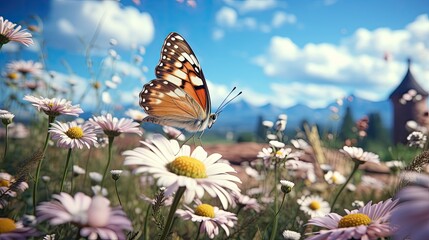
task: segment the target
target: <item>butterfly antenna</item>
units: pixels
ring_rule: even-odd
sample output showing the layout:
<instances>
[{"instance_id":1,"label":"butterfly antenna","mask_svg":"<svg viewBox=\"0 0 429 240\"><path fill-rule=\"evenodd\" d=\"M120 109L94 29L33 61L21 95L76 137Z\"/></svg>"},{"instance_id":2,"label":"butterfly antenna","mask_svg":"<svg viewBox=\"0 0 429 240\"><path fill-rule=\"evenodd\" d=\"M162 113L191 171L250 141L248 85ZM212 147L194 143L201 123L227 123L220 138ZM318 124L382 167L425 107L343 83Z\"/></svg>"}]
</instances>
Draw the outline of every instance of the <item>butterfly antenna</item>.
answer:
<instances>
[{"instance_id":1,"label":"butterfly antenna","mask_svg":"<svg viewBox=\"0 0 429 240\"><path fill-rule=\"evenodd\" d=\"M219 109L222 107L225 102L234 91L235 91L236 87L233 87L233 88L224 99L221 103L218 108Z\"/></svg>"},{"instance_id":2,"label":"butterfly antenna","mask_svg":"<svg viewBox=\"0 0 429 240\"><path fill-rule=\"evenodd\" d=\"M225 101L232 92L235 88L234 86L234 88L230 93L230 94L229 93L226 99L225 97L225 99L222 103L224 104L221 104L215 113L217 114L221 114L219 113L222 112L223 109L232 101L242 94L242 91L241 91L236 95L232 98L225 102Z\"/></svg>"}]
</instances>

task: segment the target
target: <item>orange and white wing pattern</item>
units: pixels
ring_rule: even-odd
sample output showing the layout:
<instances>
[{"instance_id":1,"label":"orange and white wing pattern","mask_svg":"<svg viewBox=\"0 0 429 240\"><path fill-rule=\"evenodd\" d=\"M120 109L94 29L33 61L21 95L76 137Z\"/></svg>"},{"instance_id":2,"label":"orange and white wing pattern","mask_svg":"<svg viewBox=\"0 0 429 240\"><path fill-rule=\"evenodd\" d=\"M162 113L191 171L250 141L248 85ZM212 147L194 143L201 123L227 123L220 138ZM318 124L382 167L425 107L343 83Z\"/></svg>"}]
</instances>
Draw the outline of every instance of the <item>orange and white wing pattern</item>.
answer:
<instances>
[{"instance_id":1,"label":"orange and white wing pattern","mask_svg":"<svg viewBox=\"0 0 429 240\"><path fill-rule=\"evenodd\" d=\"M143 121L182 128L192 132L203 131L207 126L211 126L210 119L210 113L211 103L208 88L200 65L194 53L184 38L177 33L172 32L167 36L162 47L160 60L155 70L157 78L145 85L140 93L140 105L148 115Z\"/></svg>"},{"instance_id":2,"label":"orange and white wing pattern","mask_svg":"<svg viewBox=\"0 0 429 240\"><path fill-rule=\"evenodd\" d=\"M168 81L160 79L155 79L145 85L140 93L140 105L149 116L142 121L163 125L173 126L185 129L192 132L200 131L204 122L207 118L207 114L194 99L184 92L184 90L172 83Z\"/></svg>"},{"instance_id":3,"label":"orange and white wing pattern","mask_svg":"<svg viewBox=\"0 0 429 240\"><path fill-rule=\"evenodd\" d=\"M209 116L211 105L209 91L207 85L202 69L196 56L189 45L183 37L177 33L173 32L166 37L161 52L160 60L155 70L156 75L158 79L163 79L171 82L181 88L200 105Z\"/></svg>"}]
</instances>

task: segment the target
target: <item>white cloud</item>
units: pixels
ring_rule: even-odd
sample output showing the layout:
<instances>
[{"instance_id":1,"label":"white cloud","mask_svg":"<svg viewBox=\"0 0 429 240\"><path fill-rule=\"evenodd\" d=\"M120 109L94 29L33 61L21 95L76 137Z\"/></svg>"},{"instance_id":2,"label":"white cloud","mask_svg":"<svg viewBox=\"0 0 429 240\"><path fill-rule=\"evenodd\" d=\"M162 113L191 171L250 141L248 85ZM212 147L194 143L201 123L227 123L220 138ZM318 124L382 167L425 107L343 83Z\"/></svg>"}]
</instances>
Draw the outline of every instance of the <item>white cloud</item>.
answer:
<instances>
[{"instance_id":1,"label":"white cloud","mask_svg":"<svg viewBox=\"0 0 429 240\"><path fill-rule=\"evenodd\" d=\"M278 1L274 0L249 0L239 1L229 0L225 0L225 2L229 5L234 7L238 9L239 11L244 13L254 11L261 11L271 9L277 6L278 6Z\"/></svg>"},{"instance_id":2,"label":"white cloud","mask_svg":"<svg viewBox=\"0 0 429 240\"><path fill-rule=\"evenodd\" d=\"M323 43L315 44L311 42L299 48L290 38L277 36L272 37L268 50L265 54L255 57L254 62L261 67L267 76L274 77L292 82L308 82L312 84L336 85L359 94L369 96L374 100L386 99L390 92L399 84L406 71L406 58L410 56L413 60L413 72L418 81L429 90L429 69L426 65L429 60L429 20L427 15L421 15L416 20L400 30L394 30L383 28L373 30L359 29L352 35L346 38L338 45ZM394 56L394 60L386 61L382 58L386 52ZM314 98L323 95L323 91L316 92ZM304 90L309 87L303 86Z\"/></svg>"},{"instance_id":3,"label":"white cloud","mask_svg":"<svg viewBox=\"0 0 429 240\"><path fill-rule=\"evenodd\" d=\"M286 24L294 24L298 21L295 15L287 13L280 11L275 12L271 21L265 22L260 22L257 18L253 17L244 17L239 15L236 10L230 7L222 7L216 14L216 22L218 26L212 33L212 37L214 40L218 40L222 39L225 35L226 30L256 30L260 31L264 33L269 33L274 28L279 28ZM239 2L233 2L232 5L243 4L246 2L237 3Z\"/></svg>"},{"instance_id":4,"label":"white cloud","mask_svg":"<svg viewBox=\"0 0 429 240\"><path fill-rule=\"evenodd\" d=\"M297 20L296 16L292 14L289 14L284 12L278 11L273 16L272 22L272 26L276 28L283 26L285 24L295 24Z\"/></svg>"},{"instance_id":5,"label":"white cloud","mask_svg":"<svg viewBox=\"0 0 429 240\"><path fill-rule=\"evenodd\" d=\"M228 7L222 7L216 14L216 19L217 23L221 26L232 27L236 25L238 16L236 11L232 8Z\"/></svg>"},{"instance_id":6,"label":"white cloud","mask_svg":"<svg viewBox=\"0 0 429 240\"><path fill-rule=\"evenodd\" d=\"M105 67L110 68L114 68L115 71L120 73L124 75L136 78L143 76L143 73L141 69L137 66L128 62L117 60L113 61L111 57L107 57L103 63Z\"/></svg>"},{"instance_id":7,"label":"white cloud","mask_svg":"<svg viewBox=\"0 0 429 240\"><path fill-rule=\"evenodd\" d=\"M224 36L224 31L221 29L215 29L214 31L213 29L212 36L214 40L219 40L223 38Z\"/></svg>"},{"instance_id":8,"label":"white cloud","mask_svg":"<svg viewBox=\"0 0 429 240\"><path fill-rule=\"evenodd\" d=\"M154 26L151 15L145 12L141 12L133 6L121 7L119 2L113 1L74 1L56 0L51 2L50 14L46 26L46 38L49 44L69 49L84 49L82 42L78 38L82 38L87 45L96 31L98 23L102 23L95 46L103 48L107 47L111 38L117 39L119 48L128 48L133 44L146 45L152 41L154 34Z\"/></svg>"}]
</instances>

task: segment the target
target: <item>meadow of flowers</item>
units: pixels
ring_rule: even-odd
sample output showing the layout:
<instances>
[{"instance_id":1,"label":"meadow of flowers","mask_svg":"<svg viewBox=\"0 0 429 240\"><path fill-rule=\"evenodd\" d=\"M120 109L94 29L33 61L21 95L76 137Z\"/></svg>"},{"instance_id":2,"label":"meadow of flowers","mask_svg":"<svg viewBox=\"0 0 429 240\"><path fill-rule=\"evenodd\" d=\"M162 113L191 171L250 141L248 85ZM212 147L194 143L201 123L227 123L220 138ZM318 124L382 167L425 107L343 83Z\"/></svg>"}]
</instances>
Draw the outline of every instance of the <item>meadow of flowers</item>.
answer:
<instances>
[{"instance_id":1,"label":"meadow of flowers","mask_svg":"<svg viewBox=\"0 0 429 240\"><path fill-rule=\"evenodd\" d=\"M0 135L0 240L11 239L285 239L293 240L304 239L429 239L429 177L424 173L429 159L429 153L425 151L426 134L414 131L409 137L410 145L406 150L415 156L411 159L381 159L377 153L368 151L359 146L360 141L337 148L331 147L316 127L308 126L294 138L286 138L287 116L283 114L274 121L263 121L266 139L252 161L234 165L218 153L208 152L204 144L191 144L180 130L165 125L163 134L146 132L142 128L141 121L145 114L139 110L128 109L128 118L117 117L114 110L103 107L108 94L121 79L114 73L111 80L102 82L95 77L88 84L88 90L81 96L75 96L72 91L50 84L55 78L55 72L47 73L43 63L36 60L12 60L2 67L0 117L2 124ZM27 30L0 17L0 47L13 41L26 46L33 44L33 34L37 35L40 28L33 26ZM80 105L85 98L93 98L96 109L83 109ZM367 174L367 169L384 168L388 170L380 177ZM87 110L94 114L86 120L80 116ZM92 72L91 55L87 54L88 69ZM364 138L365 127L357 133L357 138ZM68 84L71 90L74 84L71 80ZM109 58L116 58L112 52Z\"/></svg>"}]
</instances>

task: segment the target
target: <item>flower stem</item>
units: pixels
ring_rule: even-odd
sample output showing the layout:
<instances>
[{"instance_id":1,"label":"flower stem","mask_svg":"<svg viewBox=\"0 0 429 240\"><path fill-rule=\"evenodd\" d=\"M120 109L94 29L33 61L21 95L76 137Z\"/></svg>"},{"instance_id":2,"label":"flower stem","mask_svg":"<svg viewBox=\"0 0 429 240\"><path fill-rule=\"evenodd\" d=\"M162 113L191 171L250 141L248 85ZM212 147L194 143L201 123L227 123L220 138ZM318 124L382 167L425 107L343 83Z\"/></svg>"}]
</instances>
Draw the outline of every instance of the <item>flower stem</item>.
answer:
<instances>
[{"instance_id":1,"label":"flower stem","mask_svg":"<svg viewBox=\"0 0 429 240\"><path fill-rule=\"evenodd\" d=\"M355 173L359 167L360 164L357 162L356 162L352 171L346 182L344 183L338 192L333 201L331 204L331 211L333 211L335 204L339 196L350 181Z\"/></svg>"},{"instance_id":2,"label":"flower stem","mask_svg":"<svg viewBox=\"0 0 429 240\"><path fill-rule=\"evenodd\" d=\"M3 160L2 160L4 164L6 160L6 156L8 148L8 124L6 124L5 127L5 144L4 151Z\"/></svg>"},{"instance_id":3,"label":"flower stem","mask_svg":"<svg viewBox=\"0 0 429 240\"><path fill-rule=\"evenodd\" d=\"M278 164L277 161L274 165L274 212L276 212L277 213L279 208L278 203L278 191L277 186L278 174ZM273 228L271 233L270 240L272 240L276 239L278 224L278 215L276 214L274 218Z\"/></svg>"},{"instance_id":4,"label":"flower stem","mask_svg":"<svg viewBox=\"0 0 429 240\"><path fill-rule=\"evenodd\" d=\"M38 164L35 177L33 188L33 194L32 198L33 206L33 214L36 215L36 210L37 192L40 174L42 163L45 157L45 153L47 148L50 136L50 132L48 131L47 132L46 138L45 140L41 158ZM49 116L48 123L48 130L49 130L50 124L54 122L55 118L55 116Z\"/></svg>"},{"instance_id":5,"label":"flower stem","mask_svg":"<svg viewBox=\"0 0 429 240\"><path fill-rule=\"evenodd\" d=\"M118 191L117 184L117 180L115 180L115 185L114 183L115 187L115 191L119 202L122 208L122 204Z\"/></svg>"},{"instance_id":6,"label":"flower stem","mask_svg":"<svg viewBox=\"0 0 429 240\"><path fill-rule=\"evenodd\" d=\"M160 239L160 240L164 240L168 238L167 237L170 231L173 224L174 215L175 213L181 198L183 195L186 189L186 187L182 186L180 187L179 187L176 193L171 206L167 220L167 221L163 230L163 233Z\"/></svg>"},{"instance_id":7,"label":"flower stem","mask_svg":"<svg viewBox=\"0 0 429 240\"><path fill-rule=\"evenodd\" d=\"M203 222L200 222L197 235L196 236L195 240L198 240L200 235L201 230Z\"/></svg>"},{"instance_id":8,"label":"flower stem","mask_svg":"<svg viewBox=\"0 0 429 240\"><path fill-rule=\"evenodd\" d=\"M109 168L112 156L112 148L113 144L114 136L108 136L108 142L109 140L108 149L108 161L104 171L102 180L100 186L101 187L100 189L102 190L107 172Z\"/></svg>"},{"instance_id":9,"label":"flower stem","mask_svg":"<svg viewBox=\"0 0 429 240\"><path fill-rule=\"evenodd\" d=\"M67 155L66 165L64 171L63 170L63 175L60 187L60 192L64 191L63 190L63 186L64 186L65 179L67 175L68 170L70 163L71 154L72 148L69 148Z\"/></svg>"},{"instance_id":10,"label":"flower stem","mask_svg":"<svg viewBox=\"0 0 429 240\"><path fill-rule=\"evenodd\" d=\"M150 235L148 227L149 219L149 213L152 206L152 205L149 204L147 208L145 218L143 232L144 238L145 240L149 240L150 239Z\"/></svg>"}]
</instances>

